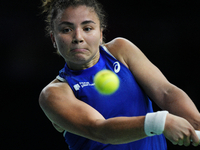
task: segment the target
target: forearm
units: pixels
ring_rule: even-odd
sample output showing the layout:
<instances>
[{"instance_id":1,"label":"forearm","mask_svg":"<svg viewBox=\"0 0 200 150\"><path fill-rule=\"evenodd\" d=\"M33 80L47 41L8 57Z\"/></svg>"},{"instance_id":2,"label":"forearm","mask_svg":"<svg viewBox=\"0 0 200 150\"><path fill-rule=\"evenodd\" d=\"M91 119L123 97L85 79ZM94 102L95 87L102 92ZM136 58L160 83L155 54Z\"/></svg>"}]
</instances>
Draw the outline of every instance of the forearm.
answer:
<instances>
[{"instance_id":1,"label":"forearm","mask_svg":"<svg viewBox=\"0 0 200 150\"><path fill-rule=\"evenodd\" d=\"M67 91L67 90L63 92L63 89L70 88L64 84L60 87L56 84L48 87L44 89L40 96L40 105L46 115L50 120L53 124L55 128L59 131L65 130L71 133L96 141L103 143L118 144L126 143L138 140L147 136L144 132L144 124L145 116L135 117L118 117L106 119L97 111L92 107L81 101L75 98L71 90Z\"/></svg>"},{"instance_id":2,"label":"forearm","mask_svg":"<svg viewBox=\"0 0 200 150\"><path fill-rule=\"evenodd\" d=\"M96 123L96 127L99 129L95 129L95 136L102 137L100 138L104 139L103 143L117 144L121 144L135 141L146 137L146 135L144 131L144 124L145 116L140 116L142 117L118 117L105 120L98 120Z\"/></svg>"},{"instance_id":3,"label":"forearm","mask_svg":"<svg viewBox=\"0 0 200 150\"><path fill-rule=\"evenodd\" d=\"M167 110L171 113L178 116L182 117L189 121L191 124L196 130L200 130L200 116L199 112L196 107L192 101L186 93L180 89L174 86L164 97L164 99L162 102L160 107L163 109Z\"/></svg>"}]
</instances>

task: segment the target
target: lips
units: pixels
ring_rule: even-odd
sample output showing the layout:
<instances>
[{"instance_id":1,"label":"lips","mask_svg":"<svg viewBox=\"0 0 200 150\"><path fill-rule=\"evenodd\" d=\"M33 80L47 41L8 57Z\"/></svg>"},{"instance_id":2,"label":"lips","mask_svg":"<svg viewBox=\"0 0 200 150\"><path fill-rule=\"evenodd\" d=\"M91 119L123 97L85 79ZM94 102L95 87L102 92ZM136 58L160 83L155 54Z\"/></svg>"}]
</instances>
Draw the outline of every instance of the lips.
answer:
<instances>
[{"instance_id":1,"label":"lips","mask_svg":"<svg viewBox=\"0 0 200 150\"><path fill-rule=\"evenodd\" d=\"M75 52L86 52L87 50L88 49L80 48L75 48L70 51Z\"/></svg>"}]
</instances>

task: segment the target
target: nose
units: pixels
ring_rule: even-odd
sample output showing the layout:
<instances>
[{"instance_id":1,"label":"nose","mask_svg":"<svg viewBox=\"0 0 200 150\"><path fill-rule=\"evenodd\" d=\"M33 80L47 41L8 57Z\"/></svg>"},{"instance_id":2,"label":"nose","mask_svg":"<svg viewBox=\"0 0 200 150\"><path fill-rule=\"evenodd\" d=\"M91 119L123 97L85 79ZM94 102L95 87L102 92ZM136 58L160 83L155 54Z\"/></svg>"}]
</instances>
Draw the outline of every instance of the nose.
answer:
<instances>
[{"instance_id":1,"label":"nose","mask_svg":"<svg viewBox=\"0 0 200 150\"><path fill-rule=\"evenodd\" d=\"M74 36L72 42L74 44L78 44L83 42L84 41L82 35L81 31L79 30L81 29L76 29L74 33Z\"/></svg>"}]
</instances>

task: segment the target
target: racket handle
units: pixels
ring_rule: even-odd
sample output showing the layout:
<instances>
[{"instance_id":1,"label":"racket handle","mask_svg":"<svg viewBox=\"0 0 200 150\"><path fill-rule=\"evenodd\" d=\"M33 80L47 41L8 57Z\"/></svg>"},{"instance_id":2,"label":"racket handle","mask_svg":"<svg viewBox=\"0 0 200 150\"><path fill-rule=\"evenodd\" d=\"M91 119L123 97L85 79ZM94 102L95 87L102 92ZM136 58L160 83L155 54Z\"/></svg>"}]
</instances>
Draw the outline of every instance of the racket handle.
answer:
<instances>
[{"instance_id":1,"label":"racket handle","mask_svg":"<svg viewBox=\"0 0 200 150\"><path fill-rule=\"evenodd\" d=\"M195 130L196 133L199 139L200 142L200 131Z\"/></svg>"}]
</instances>

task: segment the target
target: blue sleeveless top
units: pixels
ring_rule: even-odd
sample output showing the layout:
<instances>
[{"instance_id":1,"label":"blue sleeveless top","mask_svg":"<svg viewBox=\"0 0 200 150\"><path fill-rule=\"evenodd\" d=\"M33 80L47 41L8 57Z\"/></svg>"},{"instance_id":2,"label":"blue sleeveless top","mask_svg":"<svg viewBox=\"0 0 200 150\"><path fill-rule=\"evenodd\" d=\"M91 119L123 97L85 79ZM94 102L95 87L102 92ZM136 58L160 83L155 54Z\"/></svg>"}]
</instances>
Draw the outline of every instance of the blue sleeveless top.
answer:
<instances>
[{"instance_id":1,"label":"blue sleeveless top","mask_svg":"<svg viewBox=\"0 0 200 150\"><path fill-rule=\"evenodd\" d=\"M122 116L128 117L137 116L145 116L149 112L153 112L152 104L150 100L144 92L140 87L129 69L110 54L105 47L100 47L100 58L98 62L93 67L82 70L75 71L68 68L66 63L62 71L61 69L57 78L62 81L66 80L73 91L75 95L78 99L83 101L88 104L94 108L103 115L105 119ZM131 143L114 145L110 144L104 144L73 134L69 132L65 131L64 135L66 143L69 145L69 150L166 150L167 148L165 137L162 135L150 137L145 138ZM110 95L102 95L97 92L94 86L93 78L97 72L104 69L108 69L116 73L120 80L120 86L118 90L114 94Z\"/></svg>"}]
</instances>

